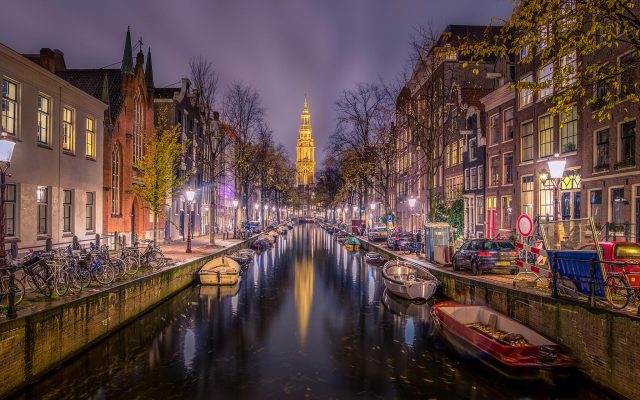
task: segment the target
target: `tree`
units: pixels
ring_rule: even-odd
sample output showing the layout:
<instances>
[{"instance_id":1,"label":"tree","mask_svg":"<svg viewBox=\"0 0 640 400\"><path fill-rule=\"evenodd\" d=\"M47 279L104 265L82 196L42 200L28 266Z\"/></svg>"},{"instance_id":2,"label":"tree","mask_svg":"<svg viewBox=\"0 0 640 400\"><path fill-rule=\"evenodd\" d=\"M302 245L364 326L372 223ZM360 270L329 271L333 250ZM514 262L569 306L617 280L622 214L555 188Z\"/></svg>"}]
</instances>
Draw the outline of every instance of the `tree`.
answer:
<instances>
[{"instance_id":1,"label":"tree","mask_svg":"<svg viewBox=\"0 0 640 400\"><path fill-rule=\"evenodd\" d=\"M200 158L207 164L204 169L211 185L209 224L210 228L209 241L211 245L215 244L215 225L217 217L217 204L218 196L217 190L222 177L226 177L227 167L224 158L229 143L229 139L225 132L214 119L214 114L218 81L218 75L211 62L200 55L189 62L191 73L192 84L198 95L198 99L202 112L205 143L204 148L197 149L202 153Z\"/></svg>"},{"instance_id":2,"label":"tree","mask_svg":"<svg viewBox=\"0 0 640 400\"><path fill-rule=\"evenodd\" d=\"M480 41L467 41L460 46L460 53L472 55L474 60L470 65L476 65L489 57L510 57L524 64L536 63L540 66L552 65L554 73L552 79L535 82L519 82L514 85L517 89L533 89L556 88L551 99L549 112L556 114L570 111L576 100L582 100L579 105L592 108L594 117L600 120L611 119L611 108L626 101L625 108L631 111L633 104L640 102L640 87L638 83L638 72L640 68L640 34L639 0L518 0L513 13L504 23L498 34L488 35ZM629 56L616 59L617 55L630 50Z\"/></svg>"},{"instance_id":3,"label":"tree","mask_svg":"<svg viewBox=\"0 0 640 400\"><path fill-rule=\"evenodd\" d=\"M153 242L157 241L158 216L165 204L167 198L173 190L180 188L189 177L189 172L179 179L174 173L179 169L182 151L182 146L178 141L181 131L178 125L167 127L167 109L163 108L160 112L155 132L145 138L144 152L141 158L135 165L139 172L138 176L139 182L133 185L132 192L143 200L153 216Z\"/></svg>"}]
</instances>

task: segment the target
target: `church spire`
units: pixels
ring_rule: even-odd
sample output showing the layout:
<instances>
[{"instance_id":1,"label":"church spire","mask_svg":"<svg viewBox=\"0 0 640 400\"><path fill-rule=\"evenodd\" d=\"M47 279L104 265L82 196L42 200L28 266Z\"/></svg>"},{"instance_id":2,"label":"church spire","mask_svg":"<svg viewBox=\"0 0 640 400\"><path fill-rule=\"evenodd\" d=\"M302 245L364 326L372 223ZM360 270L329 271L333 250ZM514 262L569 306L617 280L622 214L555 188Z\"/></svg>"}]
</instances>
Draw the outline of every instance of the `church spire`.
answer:
<instances>
[{"instance_id":1,"label":"church spire","mask_svg":"<svg viewBox=\"0 0 640 400\"><path fill-rule=\"evenodd\" d=\"M122 62L121 67L121 72L126 73L133 73L133 66L132 49L130 31L130 27L128 27L125 41L125 45Z\"/></svg>"},{"instance_id":2,"label":"church spire","mask_svg":"<svg viewBox=\"0 0 640 400\"><path fill-rule=\"evenodd\" d=\"M145 80L148 92L151 92L154 88L153 70L152 65L151 53L151 49L149 46L146 60L145 71ZM151 99L154 96L150 96Z\"/></svg>"},{"instance_id":3,"label":"church spire","mask_svg":"<svg viewBox=\"0 0 640 400\"><path fill-rule=\"evenodd\" d=\"M313 184L315 172L315 150L314 141L312 137L312 132L308 102L305 94L302 112L301 113L301 122L299 130L299 136L296 147L296 181L298 186L307 186Z\"/></svg>"}]
</instances>

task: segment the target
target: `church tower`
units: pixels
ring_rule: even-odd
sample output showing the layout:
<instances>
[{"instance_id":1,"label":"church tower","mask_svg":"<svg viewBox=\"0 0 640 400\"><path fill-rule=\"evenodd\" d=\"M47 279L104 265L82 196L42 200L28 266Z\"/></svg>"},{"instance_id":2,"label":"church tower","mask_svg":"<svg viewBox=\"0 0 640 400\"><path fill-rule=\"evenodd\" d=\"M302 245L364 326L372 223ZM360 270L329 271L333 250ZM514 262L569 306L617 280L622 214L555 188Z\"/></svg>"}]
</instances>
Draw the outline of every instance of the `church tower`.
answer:
<instances>
[{"instance_id":1,"label":"church tower","mask_svg":"<svg viewBox=\"0 0 640 400\"><path fill-rule=\"evenodd\" d=\"M299 138L297 139L296 154L296 182L297 186L307 186L313 184L315 172L315 150L314 141L312 137L312 131L309 110L307 100L305 95L303 110L301 116L301 124L299 130Z\"/></svg>"}]
</instances>

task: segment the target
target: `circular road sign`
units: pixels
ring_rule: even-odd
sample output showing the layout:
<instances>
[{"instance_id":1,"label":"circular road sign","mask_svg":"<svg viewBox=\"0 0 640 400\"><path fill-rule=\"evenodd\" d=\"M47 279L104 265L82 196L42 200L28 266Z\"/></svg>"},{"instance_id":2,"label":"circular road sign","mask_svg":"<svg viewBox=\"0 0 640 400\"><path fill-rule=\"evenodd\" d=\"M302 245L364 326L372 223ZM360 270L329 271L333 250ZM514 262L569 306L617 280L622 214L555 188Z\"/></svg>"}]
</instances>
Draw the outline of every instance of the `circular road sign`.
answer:
<instances>
[{"instance_id":1,"label":"circular road sign","mask_svg":"<svg viewBox=\"0 0 640 400\"><path fill-rule=\"evenodd\" d=\"M521 214L517 220L517 227L518 233L525 237L530 237L533 231L533 222L530 216L526 214Z\"/></svg>"}]
</instances>

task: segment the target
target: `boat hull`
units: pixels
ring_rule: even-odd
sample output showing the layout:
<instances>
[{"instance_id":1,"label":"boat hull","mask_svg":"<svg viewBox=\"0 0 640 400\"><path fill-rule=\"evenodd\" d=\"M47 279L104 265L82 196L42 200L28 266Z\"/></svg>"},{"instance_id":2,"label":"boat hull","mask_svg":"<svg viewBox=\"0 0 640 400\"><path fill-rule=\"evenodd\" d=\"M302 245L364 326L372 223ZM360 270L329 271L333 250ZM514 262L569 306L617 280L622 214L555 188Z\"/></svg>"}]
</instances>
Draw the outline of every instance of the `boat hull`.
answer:
<instances>
[{"instance_id":1,"label":"boat hull","mask_svg":"<svg viewBox=\"0 0 640 400\"><path fill-rule=\"evenodd\" d=\"M433 275L426 271L418 269L406 262L390 261L383 266L382 272L384 285L391 292L397 296L410 300L421 299L429 300L435 294L440 283Z\"/></svg>"},{"instance_id":2,"label":"boat hull","mask_svg":"<svg viewBox=\"0 0 640 400\"><path fill-rule=\"evenodd\" d=\"M239 281L240 265L232 259L227 257L222 257L210 261L204 265L198 273L200 282L203 285L234 285Z\"/></svg>"},{"instance_id":3,"label":"boat hull","mask_svg":"<svg viewBox=\"0 0 640 400\"><path fill-rule=\"evenodd\" d=\"M359 251L360 249L360 245L356 244L345 244L345 247L347 251Z\"/></svg>"}]
</instances>

